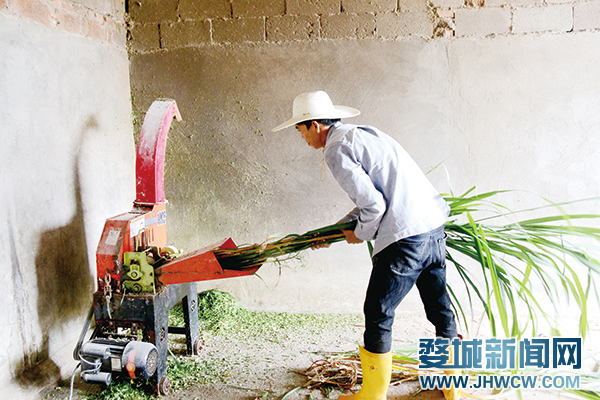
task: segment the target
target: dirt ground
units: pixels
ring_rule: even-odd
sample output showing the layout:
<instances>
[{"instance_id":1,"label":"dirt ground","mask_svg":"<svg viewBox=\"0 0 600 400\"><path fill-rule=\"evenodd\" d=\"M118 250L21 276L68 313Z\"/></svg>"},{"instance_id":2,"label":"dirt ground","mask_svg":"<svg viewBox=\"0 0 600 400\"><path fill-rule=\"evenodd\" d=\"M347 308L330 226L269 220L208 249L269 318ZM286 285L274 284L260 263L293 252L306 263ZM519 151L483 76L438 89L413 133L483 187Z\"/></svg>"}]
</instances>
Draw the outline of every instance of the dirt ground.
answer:
<instances>
[{"instance_id":1,"label":"dirt ground","mask_svg":"<svg viewBox=\"0 0 600 400\"><path fill-rule=\"evenodd\" d=\"M217 366L217 379L212 379L212 383L203 383L193 382L185 388L174 390L169 394L160 398L164 400L215 400L219 399L242 400L309 400L336 399L341 392L334 390L329 393L324 393L319 390L309 390L301 387L309 379L301 373L309 368L314 361L327 358L333 354L357 350L357 344L361 341L363 328L359 322L316 334L290 332L286 337L275 340L256 340L252 338L233 340L223 336L213 335L204 338L205 347L198 357ZM398 318L394 328L394 348L400 348L417 344L419 338L434 336L426 321L420 317L403 318ZM419 382L413 381L390 387L387 400L399 400L408 399L425 400L444 399L442 392L437 390L420 391ZM523 391L523 399L546 400L569 398L568 394L548 391L531 391ZM98 387L86 384L76 377L74 388L73 399L85 399L87 395L99 391ZM468 393L482 399L518 399L517 394L500 395L489 392L472 392ZM67 399L69 395L69 382L63 382L62 386L49 395L46 399ZM182 353L183 343L177 339L172 340L170 335L170 339L175 355Z\"/></svg>"},{"instance_id":2,"label":"dirt ground","mask_svg":"<svg viewBox=\"0 0 600 400\"><path fill-rule=\"evenodd\" d=\"M287 400L336 398L341 392L333 390L328 396L319 390L297 389L307 382L308 378L302 374L315 361L327 358L334 353L355 351L362 337L363 327L359 324L354 324L316 335L298 334L291 333L283 340L276 341L247 339L241 340L231 340L224 336L212 335L204 336L204 348L198 357L219 363L225 372L219 382L203 383L172 391L169 395L160 396L164 400L214 400L218 399L247 400L263 399L267 400L284 398ZM418 383L411 382L390 389L390 399L412 398L419 388ZM83 383L76 375L72 399L85 399L87 395L97 392L100 388ZM69 382L64 382L46 400L65 399L69 397ZM440 391L419 394L416 398L421 400L444 399ZM182 340L170 338L170 344L176 356L183 352ZM410 344L408 341L394 340L394 346L404 346ZM403 329L410 329L406 327L396 329L399 337ZM429 331L426 336L432 336Z\"/></svg>"}]
</instances>

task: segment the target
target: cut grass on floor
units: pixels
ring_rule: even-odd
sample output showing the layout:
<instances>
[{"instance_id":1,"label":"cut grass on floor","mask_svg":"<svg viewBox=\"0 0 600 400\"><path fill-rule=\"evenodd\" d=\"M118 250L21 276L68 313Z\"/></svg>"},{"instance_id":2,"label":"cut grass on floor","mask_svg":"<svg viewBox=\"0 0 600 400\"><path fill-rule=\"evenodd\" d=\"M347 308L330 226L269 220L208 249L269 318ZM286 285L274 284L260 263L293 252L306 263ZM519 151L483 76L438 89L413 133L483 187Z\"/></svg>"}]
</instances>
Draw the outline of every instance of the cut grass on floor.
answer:
<instances>
[{"instance_id":1,"label":"cut grass on floor","mask_svg":"<svg viewBox=\"0 0 600 400\"><path fill-rule=\"evenodd\" d=\"M256 311L250 311L240 306L230 294L216 290L199 293L198 298L199 330L215 335L225 335L229 338L239 340L251 338L266 340L276 342L287 339L291 333L295 338L307 335L316 335L346 325L363 323L363 316L351 315L325 314L303 314L279 313ZM184 326L183 311L179 305L170 310L169 326Z\"/></svg>"},{"instance_id":2,"label":"cut grass on floor","mask_svg":"<svg viewBox=\"0 0 600 400\"><path fill-rule=\"evenodd\" d=\"M246 341L267 341L275 343L281 343L292 338L318 335L324 332L344 326L363 323L362 317L354 315L320 314L297 314L250 311L240 306L230 294L216 290L199 293L198 300L199 329L202 334L225 336L241 345ZM201 384L216 383L227 383L234 361L215 357L208 353L195 357L169 355L168 361L168 375L170 379L172 391L175 391ZM144 382L126 380L119 382L115 382L99 393L90 394L87 398L91 400L150 400L156 398L150 385ZM178 304L169 312L169 326L184 326L183 308Z\"/></svg>"}]
</instances>

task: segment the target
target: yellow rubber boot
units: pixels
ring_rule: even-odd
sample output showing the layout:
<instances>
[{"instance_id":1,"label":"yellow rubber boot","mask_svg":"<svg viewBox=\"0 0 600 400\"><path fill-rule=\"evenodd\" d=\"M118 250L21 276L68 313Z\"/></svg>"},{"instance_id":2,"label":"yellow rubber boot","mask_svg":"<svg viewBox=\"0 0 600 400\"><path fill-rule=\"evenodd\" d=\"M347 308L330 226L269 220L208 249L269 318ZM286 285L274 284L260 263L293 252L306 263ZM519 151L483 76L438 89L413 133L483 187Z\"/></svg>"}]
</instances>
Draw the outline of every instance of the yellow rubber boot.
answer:
<instances>
[{"instance_id":1,"label":"yellow rubber boot","mask_svg":"<svg viewBox=\"0 0 600 400\"><path fill-rule=\"evenodd\" d=\"M447 389L442 389L442 390L445 400L459 400L460 398L460 393L458 389L453 386L451 388ZM455 371L446 371L445 373L452 375L454 375L459 374Z\"/></svg>"},{"instance_id":2,"label":"yellow rubber boot","mask_svg":"<svg viewBox=\"0 0 600 400\"><path fill-rule=\"evenodd\" d=\"M392 366L392 356L391 352L380 354L367 352L363 347L359 347L363 377L362 388L358 393L351 395L340 395L337 400L386 400L387 391L390 383Z\"/></svg>"},{"instance_id":3,"label":"yellow rubber boot","mask_svg":"<svg viewBox=\"0 0 600 400\"><path fill-rule=\"evenodd\" d=\"M447 389L442 389L442 391L444 395L445 400L459 400L460 398L460 393L458 389L456 387L452 386L451 388ZM450 375L458 375L460 374L460 370L445 370L444 373ZM452 349L449 350L450 354L450 363L451 361L452 363L454 354Z\"/></svg>"}]
</instances>

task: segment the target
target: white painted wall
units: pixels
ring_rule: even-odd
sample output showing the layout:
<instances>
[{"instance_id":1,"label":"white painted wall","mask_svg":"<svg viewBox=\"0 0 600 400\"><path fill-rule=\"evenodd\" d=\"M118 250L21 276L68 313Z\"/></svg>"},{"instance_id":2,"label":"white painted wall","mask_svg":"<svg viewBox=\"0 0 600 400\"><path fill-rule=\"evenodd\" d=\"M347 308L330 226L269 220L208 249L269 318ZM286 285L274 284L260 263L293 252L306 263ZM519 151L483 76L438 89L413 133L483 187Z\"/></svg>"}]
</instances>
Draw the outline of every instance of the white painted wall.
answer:
<instances>
[{"instance_id":1,"label":"white painted wall","mask_svg":"<svg viewBox=\"0 0 600 400\"><path fill-rule=\"evenodd\" d=\"M134 156L127 53L125 47L93 39L23 17L18 9L10 8L0 11L0 178L1 185L0 230L0 264L3 277L0 295L0 389L3 398L38 398L37 391L62 376L69 376L77 363L67 356L73 349L63 349L78 337L91 302L95 270L94 254L105 219L130 207L135 196L134 179ZM42 378L34 379L24 371L31 368L41 373Z\"/></svg>"}]
</instances>

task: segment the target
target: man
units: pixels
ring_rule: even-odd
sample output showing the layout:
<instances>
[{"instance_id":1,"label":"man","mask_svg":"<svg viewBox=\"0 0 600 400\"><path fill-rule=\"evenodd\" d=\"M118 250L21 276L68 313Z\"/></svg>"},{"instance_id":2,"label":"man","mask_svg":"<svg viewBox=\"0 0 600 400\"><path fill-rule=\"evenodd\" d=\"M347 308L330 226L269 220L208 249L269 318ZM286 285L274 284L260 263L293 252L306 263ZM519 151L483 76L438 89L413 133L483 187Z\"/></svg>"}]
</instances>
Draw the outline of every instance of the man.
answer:
<instances>
[{"instance_id":1,"label":"man","mask_svg":"<svg viewBox=\"0 0 600 400\"><path fill-rule=\"evenodd\" d=\"M360 350L363 378L362 390L353 395L341 395L338 399L385 400L391 376L391 359L392 327L396 308L414 285L418 288L428 319L434 324L437 337L452 338L457 336L456 325L446 285L444 224L449 212L449 207L405 150L392 138L374 127L343 124L340 119L359 115L359 111L350 107L334 106L326 92L319 91L299 95L293 101L293 117L273 129L274 132L294 125L310 146L316 149L323 149L325 160L334 177L356 206L341 222L357 219L356 229L343 232L349 244L373 241L372 270L364 305L365 322L364 345ZM454 398L450 392L445 397Z\"/></svg>"}]
</instances>

